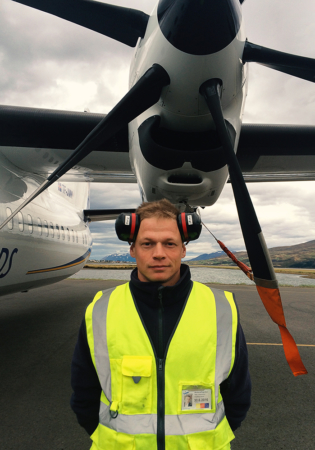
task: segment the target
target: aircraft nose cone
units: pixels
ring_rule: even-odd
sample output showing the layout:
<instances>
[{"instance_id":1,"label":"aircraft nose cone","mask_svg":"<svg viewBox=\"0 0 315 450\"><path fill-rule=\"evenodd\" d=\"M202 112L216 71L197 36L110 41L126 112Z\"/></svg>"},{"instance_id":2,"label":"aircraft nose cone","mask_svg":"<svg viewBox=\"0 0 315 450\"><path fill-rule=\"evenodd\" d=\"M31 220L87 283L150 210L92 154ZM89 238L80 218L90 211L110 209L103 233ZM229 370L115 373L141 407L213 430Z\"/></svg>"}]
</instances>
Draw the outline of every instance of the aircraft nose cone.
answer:
<instances>
[{"instance_id":1,"label":"aircraft nose cone","mask_svg":"<svg viewBox=\"0 0 315 450\"><path fill-rule=\"evenodd\" d=\"M186 53L197 55L206 55L218 52L231 43L240 29L241 19L241 9L239 0L160 0L158 6L158 20L162 33L171 44L178 49Z\"/></svg>"}]
</instances>

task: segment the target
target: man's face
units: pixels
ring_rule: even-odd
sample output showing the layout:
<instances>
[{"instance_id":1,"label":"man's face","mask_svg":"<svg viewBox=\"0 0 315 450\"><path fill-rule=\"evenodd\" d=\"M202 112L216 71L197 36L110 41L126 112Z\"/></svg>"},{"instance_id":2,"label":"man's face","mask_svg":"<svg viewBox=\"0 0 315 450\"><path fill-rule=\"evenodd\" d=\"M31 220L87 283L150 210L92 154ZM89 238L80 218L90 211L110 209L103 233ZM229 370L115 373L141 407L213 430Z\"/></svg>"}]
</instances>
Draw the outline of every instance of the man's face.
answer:
<instances>
[{"instance_id":1,"label":"man's face","mask_svg":"<svg viewBox=\"0 0 315 450\"><path fill-rule=\"evenodd\" d=\"M159 282L165 286L171 286L177 283L180 277L180 272L181 260L186 254L186 249L181 239L176 220L172 219L152 217L141 221L139 231L135 243L133 243L130 249L130 255L136 259L138 271L138 277L140 281L149 282Z\"/></svg>"}]
</instances>

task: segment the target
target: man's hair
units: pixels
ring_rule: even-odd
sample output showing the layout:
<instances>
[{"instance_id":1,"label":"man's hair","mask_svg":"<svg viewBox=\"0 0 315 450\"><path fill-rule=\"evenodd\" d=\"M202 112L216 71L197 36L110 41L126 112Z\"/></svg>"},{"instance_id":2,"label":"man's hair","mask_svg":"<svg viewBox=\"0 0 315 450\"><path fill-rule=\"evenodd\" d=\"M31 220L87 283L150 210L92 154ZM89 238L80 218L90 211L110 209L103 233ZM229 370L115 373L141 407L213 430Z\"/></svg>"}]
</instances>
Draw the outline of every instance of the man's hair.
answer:
<instances>
[{"instance_id":1,"label":"man's hair","mask_svg":"<svg viewBox=\"0 0 315 450\"><path fill-rule=\"evenodd\" d=\"M166 218L173 219L177 220L177 216L181 213L170 201L166 199L162 199L162 200L150 202L144 202L136 209L135 213L139 215L141 221L145 219L154 217L161 218Z\"/></svg>"}]
</instances>

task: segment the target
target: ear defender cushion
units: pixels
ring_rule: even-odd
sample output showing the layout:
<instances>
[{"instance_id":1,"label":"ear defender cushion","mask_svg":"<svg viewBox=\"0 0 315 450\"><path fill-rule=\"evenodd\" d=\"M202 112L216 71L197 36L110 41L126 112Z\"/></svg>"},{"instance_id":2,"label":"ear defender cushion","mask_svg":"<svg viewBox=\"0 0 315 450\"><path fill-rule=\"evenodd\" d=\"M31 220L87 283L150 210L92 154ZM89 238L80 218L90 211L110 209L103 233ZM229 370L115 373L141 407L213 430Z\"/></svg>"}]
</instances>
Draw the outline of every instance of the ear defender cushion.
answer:
<instances>
[{"instance_id":1,"label":"ear defender cushion","mask_svg":"<svg viewBox=\"0 0 315 450\"><path fill-rule=\"evenodd\" d=\"M120 240L128 242L134 242L138 233L140 225L140 219L138 215L134 213L121 213L116 220L115 224L115 228L117 236Z\"/></svg>"},{"instance_id":2,"label":"ear defender cushion","mask_svg":"<svg viewBox=\"0 0 315 450\"><path fill-rule=\"evenodd\" d=\"M182 241L186 242L198 239L201 233L202 228L200 216L196 213L182 213L178 215L177 220L178 227L181 235Z\"/></svg>"}]
</instances>

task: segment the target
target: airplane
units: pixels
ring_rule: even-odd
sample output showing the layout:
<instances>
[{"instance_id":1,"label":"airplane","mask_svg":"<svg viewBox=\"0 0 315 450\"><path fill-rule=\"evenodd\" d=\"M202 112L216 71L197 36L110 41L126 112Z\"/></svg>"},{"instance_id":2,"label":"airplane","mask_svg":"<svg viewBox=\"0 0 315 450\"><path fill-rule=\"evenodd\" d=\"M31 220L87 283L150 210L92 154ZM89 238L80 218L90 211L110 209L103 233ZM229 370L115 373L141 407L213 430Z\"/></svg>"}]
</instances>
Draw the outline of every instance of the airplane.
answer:
<instances>
[{"instance_id":1,"label":"airplane","mask_svg":"<svg viewBox=\"0 0 315 450\"><path fill-rule=\"evenodd\" d=\"M199 2L192 0L159 0L150 15L138 10L89 0L13 0L19 3L52 14L107 36L135 49L130 68L129 91L107 115L66 112L2 106L0 112L4 132L0 135L0 147L3 169L8 174L9 194L17 199L10 202L2 201L0 232L12 237L23 215L32 216L28 210L53 193L54 186L71 181L137 182L143 202L167 198L184 212L189 212L212 205L217 201L228 179L232 185L244 239L259 294L263 297L279 289L264 238L244 181L314 180L315 174L314 126L265 125L243 124L242 120L248 85L248 65L254 63L309 81L315 81L315 60L263 47L247 40L242 13L242 0L206 0ZM121 211L94 211L81 206L79 226L72 221L68 228L74 234L86 228L87 222L111 217ZM14 273L16 279L25 280L25 272L15 273L20 254L15 251L14 245L1 251L5 258L2 270L8 268L2 280L11 273L11 287ZM92 243L88 236L79 256L68 258L66 263L47 266L57 272L65 265L81 268ZM27 275L46 273L42 262L38 269L28 269ZM269 313L280 327L286 330L285 321L273 315L269 308ZM45 280L34 279L32 287ZM57 217L52 226L57 229ZM34 259L37 252L33 247Z\"/></svg>"}]
</instances>

